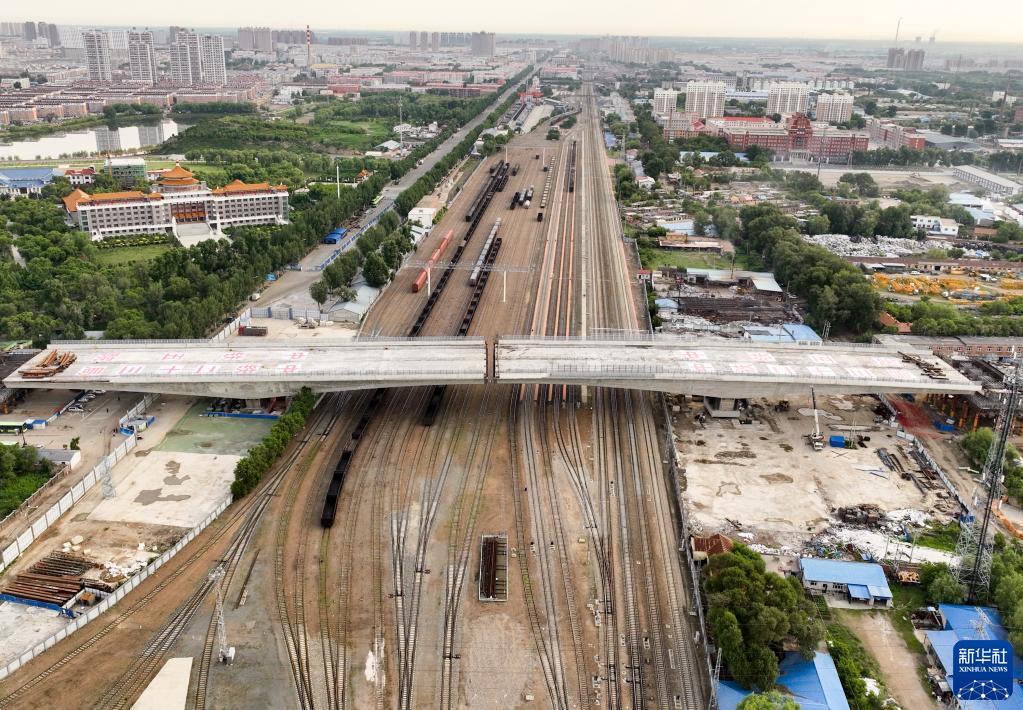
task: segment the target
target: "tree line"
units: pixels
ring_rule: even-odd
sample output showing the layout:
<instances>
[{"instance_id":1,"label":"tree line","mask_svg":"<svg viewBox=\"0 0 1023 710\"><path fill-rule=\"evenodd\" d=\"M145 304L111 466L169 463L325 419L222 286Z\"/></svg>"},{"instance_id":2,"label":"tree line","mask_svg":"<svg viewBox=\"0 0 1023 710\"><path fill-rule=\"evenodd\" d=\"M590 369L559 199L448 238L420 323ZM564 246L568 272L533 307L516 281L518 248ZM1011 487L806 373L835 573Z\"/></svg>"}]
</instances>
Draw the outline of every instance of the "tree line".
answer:
<instances>
[{"instance_id":1,"label":"tree line","mask_svg":"<svg viewBox=\"0 0 1023 710\"><path fill-rule=\"evenodd\" d=\"M740 244L759 254L765 264L774 271L776 278L791 292L805 299L808 307L809 319L814 326L821 327L829 321L834 330L858 334L871 331L876 325L881 306L881 300L864 277L861 271L838 256L821 247L807 243L800 235L795 220L781 212L775 204L745 206L740 212L742 231Z\"/></svg>"},{"instance_id":2,"label":"tree line","mask_svg":"<svg viewBox=\"0 0 1023 710\"><path fill-rule=\"evenodd\" d=\"M246 455L236 463L231 491L234 500L240 499L256 488L264 476L272 467L284 452L292 439L304 426L315 405L315 397L309 387L303 389L293 398L287 412L274 422L270 430L260 443L251 448Z\"/></svg>"}]
</instances>

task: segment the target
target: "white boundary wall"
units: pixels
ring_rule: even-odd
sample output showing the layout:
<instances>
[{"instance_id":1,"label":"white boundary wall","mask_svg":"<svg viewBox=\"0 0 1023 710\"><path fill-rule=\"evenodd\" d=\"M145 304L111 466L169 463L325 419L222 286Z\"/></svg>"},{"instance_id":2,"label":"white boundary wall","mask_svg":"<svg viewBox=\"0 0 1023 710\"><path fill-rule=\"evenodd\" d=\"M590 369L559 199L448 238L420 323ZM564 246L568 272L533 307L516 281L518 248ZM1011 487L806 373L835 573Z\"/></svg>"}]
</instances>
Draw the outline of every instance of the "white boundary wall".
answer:
<instances>
[{"instance_id":1,"label":"white boundary wall","mask_svg":"<svg viewBox=\"0 0 1023 710\"><path fill-rule=\"evenodd\" d=\"M6 678L34 658L96 619L109 608L113 606L141 584L172 558L221 514L232 501L230 495L198 525L181 538L175 545L153 561L137 574L127 580L112 593L87 612L77 617L56 633L22 653L19 657L0 669L0 680Z\"/></svg>"},{"instance_id":2,"label":"white boundary wall","mask_svg":"<svg viewBox=\"0 0 1023 710\"><path fill-rule=\"evenodd\" d=\"M67 512L78 501L108 472L137 445L136 435L132 435L124 441L72 486L68 492L24 529L0 554L0 572L11 564L62 515ZM141 401L129 410L121 421L125 421L142 413L156 400L159 395L147 394ZM43 486L7 517L26 514L36 496L48 486Z\"/></svg>"}]
</instances>

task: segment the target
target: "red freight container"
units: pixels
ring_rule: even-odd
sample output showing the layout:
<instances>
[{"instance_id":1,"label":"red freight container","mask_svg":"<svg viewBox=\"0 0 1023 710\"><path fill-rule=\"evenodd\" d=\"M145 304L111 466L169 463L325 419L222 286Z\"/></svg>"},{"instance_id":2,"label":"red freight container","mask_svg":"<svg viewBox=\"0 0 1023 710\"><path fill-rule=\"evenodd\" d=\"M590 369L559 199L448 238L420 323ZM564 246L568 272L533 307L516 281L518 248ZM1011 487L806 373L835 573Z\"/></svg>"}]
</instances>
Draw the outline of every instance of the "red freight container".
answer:
<instances>
[{"instance_id":1,"label":"red freight container","mask_svg":"<svg viewBox=\"0 0 1023 710\"><path fill-rule=\"evenodd\" d=\"M427 263L427 267L421 270L419 275L412 285L412 292L417 293L426 285L427 277L427 269L431 267L440 260L444 252L450 243L453 236L453 228L444 237L440 244L432 253Z\"/></svg>"}]
</instances>

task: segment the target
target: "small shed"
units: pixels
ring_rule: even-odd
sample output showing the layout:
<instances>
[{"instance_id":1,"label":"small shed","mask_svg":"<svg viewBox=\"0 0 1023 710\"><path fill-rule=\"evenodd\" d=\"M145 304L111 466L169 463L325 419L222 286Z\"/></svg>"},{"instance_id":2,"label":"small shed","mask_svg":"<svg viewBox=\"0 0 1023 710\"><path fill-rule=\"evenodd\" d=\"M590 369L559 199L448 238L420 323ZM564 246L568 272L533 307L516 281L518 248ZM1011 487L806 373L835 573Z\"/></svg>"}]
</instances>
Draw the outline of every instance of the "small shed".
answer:
<instances>
[{"instance_id":1,"label":"small shed","mask_svg":"<svg viewBox=\"0 0 1023 710\"><path fill-rule=\"evenodd\" d=\"M843 598L850 603L859 603L871 606L892 606L893 595L890 589L883 569L879 564L873 563L811 558L799 558L799 576L807 593Z\"/></svg>"}]
</instances>

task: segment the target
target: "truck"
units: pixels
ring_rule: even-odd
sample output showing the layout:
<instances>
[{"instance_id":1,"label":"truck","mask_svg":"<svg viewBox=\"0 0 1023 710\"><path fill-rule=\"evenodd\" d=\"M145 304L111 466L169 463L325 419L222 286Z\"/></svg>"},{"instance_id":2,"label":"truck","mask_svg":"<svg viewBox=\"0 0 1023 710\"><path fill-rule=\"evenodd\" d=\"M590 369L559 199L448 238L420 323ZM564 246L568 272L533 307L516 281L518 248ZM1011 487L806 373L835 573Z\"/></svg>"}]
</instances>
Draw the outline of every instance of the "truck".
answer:
<instances>
[{"instance_id":1,"label":"truck","mask_svg":"<svg viewBox=\"0 0 1023 710\"><path fill-rule=\"evenodd\" d=\"M336 228L326 235L323 240L323 243L328 244L339 244L347 233L348 230L344 228Z\"/></svg>"},{"instance_id":2,"label":"truck","mask_svg":"<svg viewBox=\"0 0 1023 710\"><path fill-rule=\"evenodd\" d=\"M262 337L268 335L268 328L264 326L259 326L245 325L239 327L239 335L244 336L253 336Z\"/></svg>"}]
</instances>

